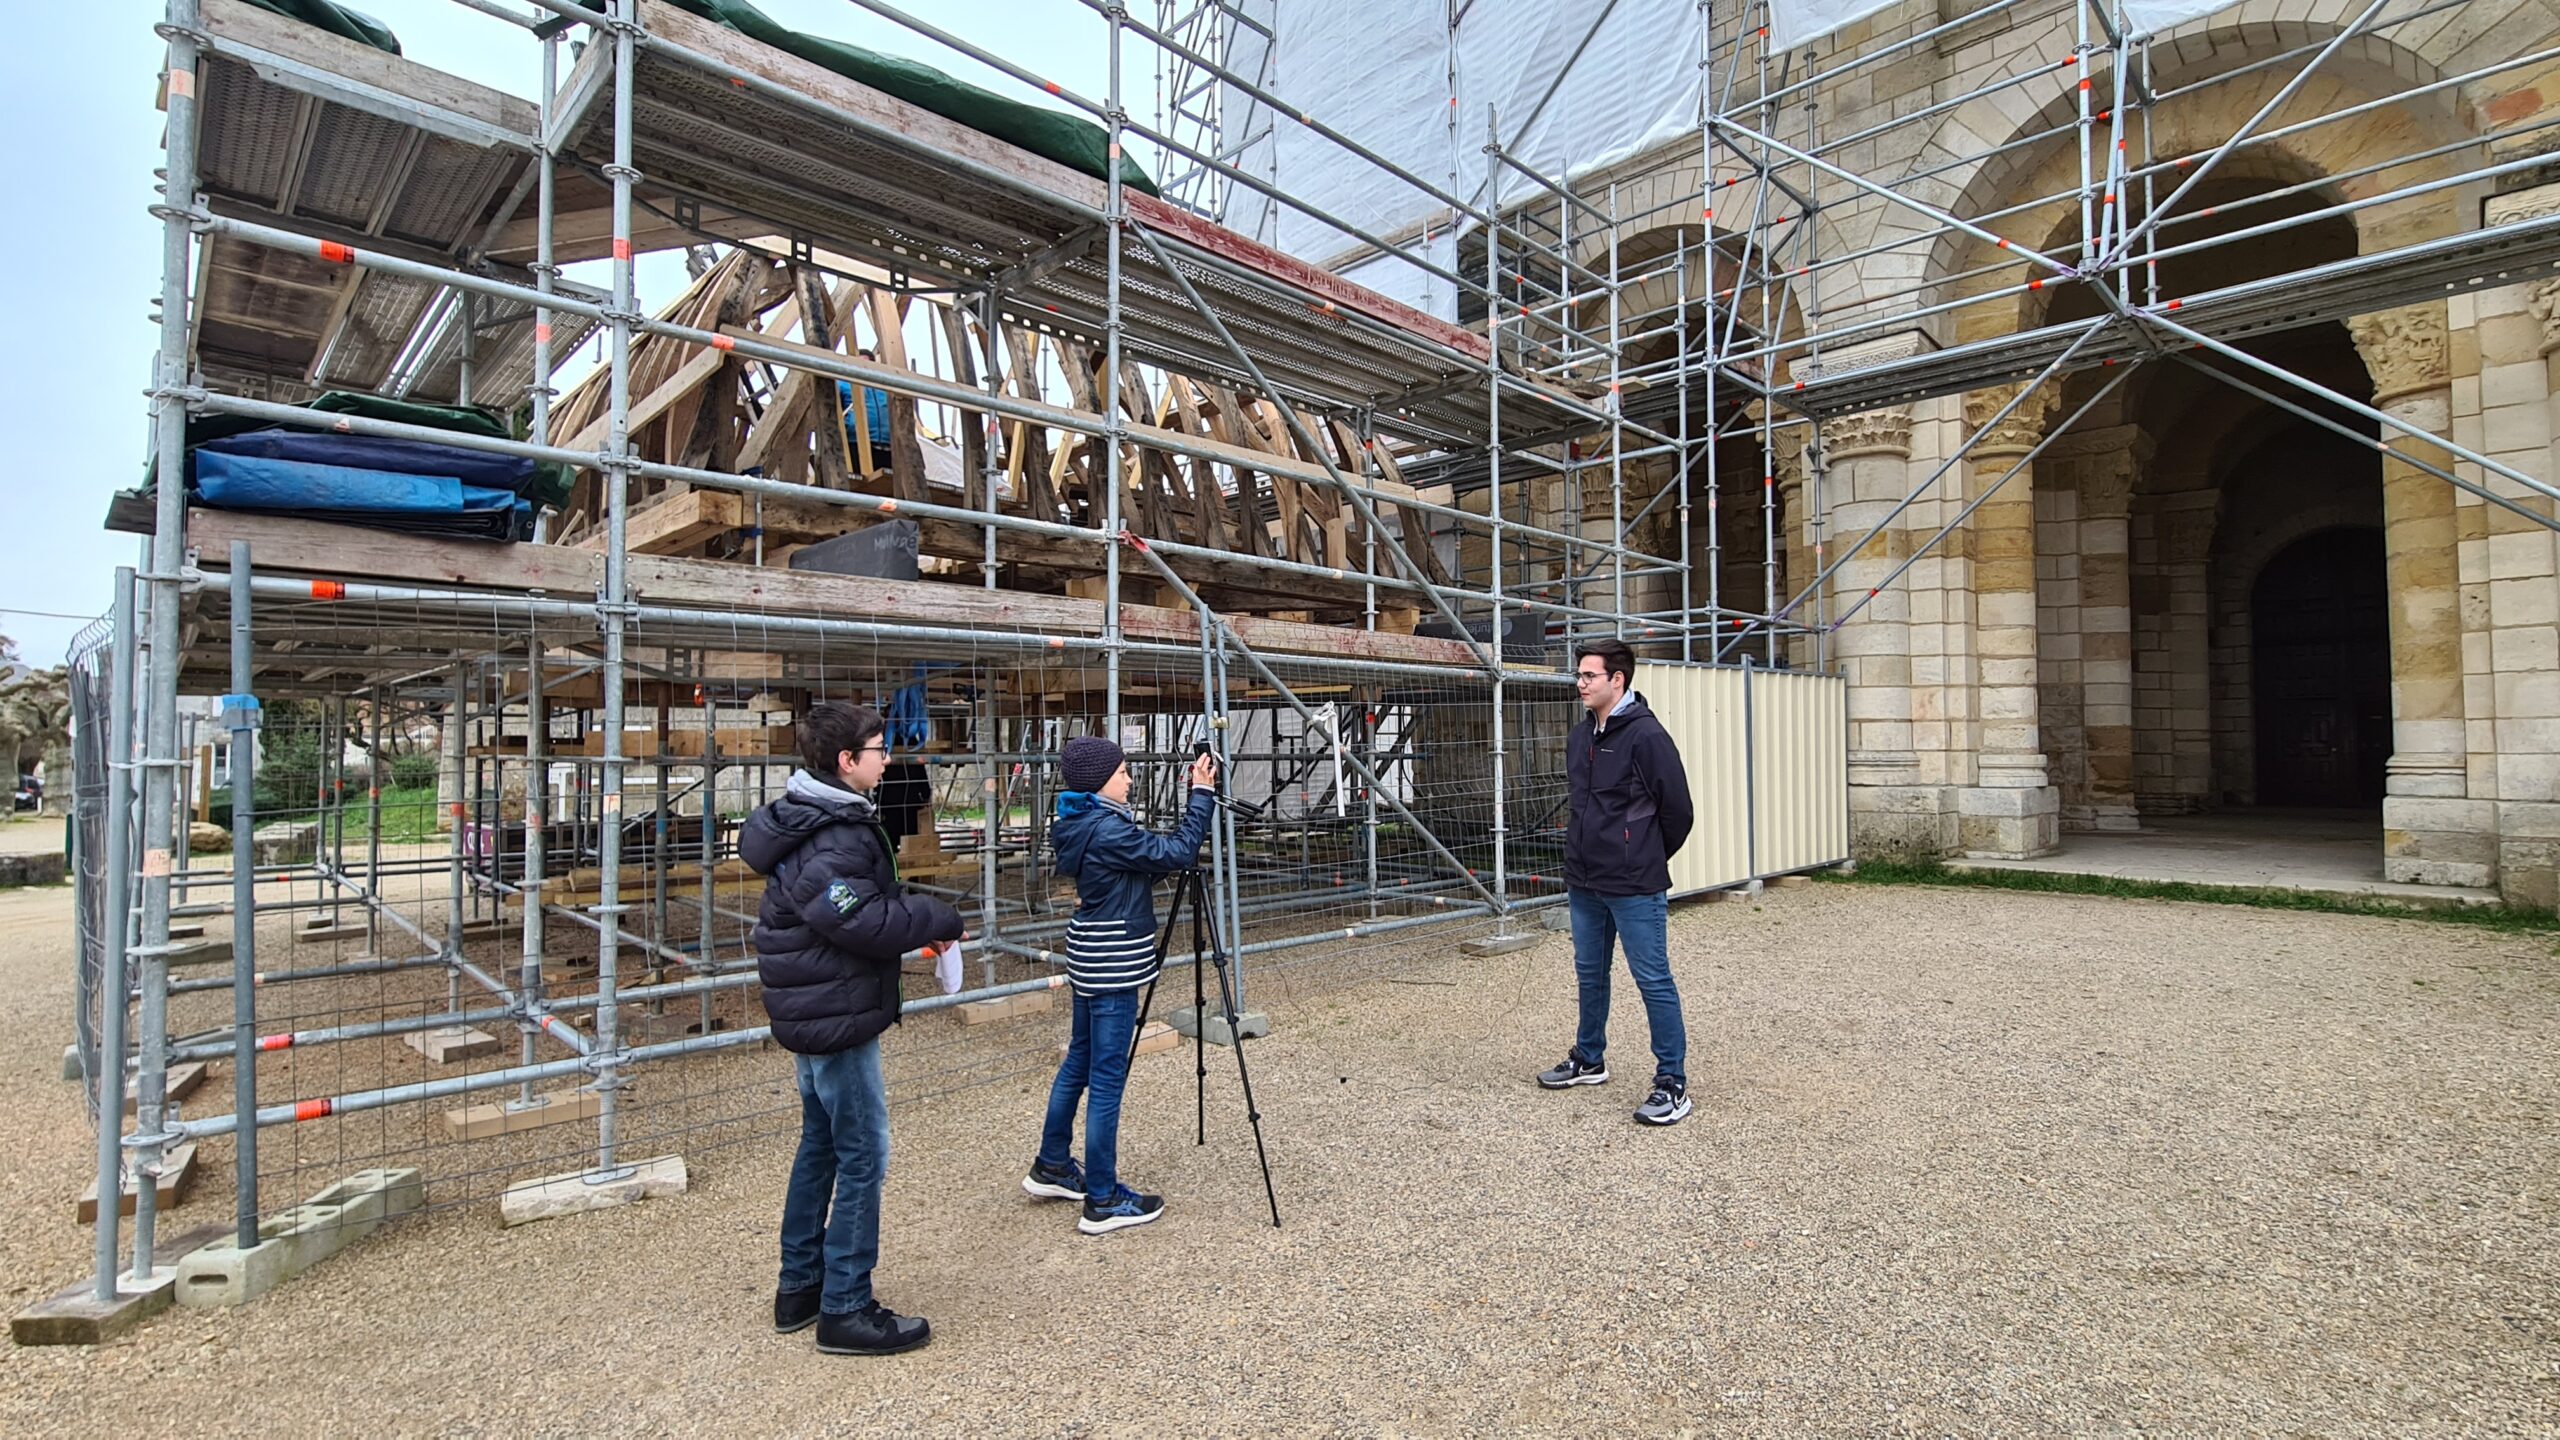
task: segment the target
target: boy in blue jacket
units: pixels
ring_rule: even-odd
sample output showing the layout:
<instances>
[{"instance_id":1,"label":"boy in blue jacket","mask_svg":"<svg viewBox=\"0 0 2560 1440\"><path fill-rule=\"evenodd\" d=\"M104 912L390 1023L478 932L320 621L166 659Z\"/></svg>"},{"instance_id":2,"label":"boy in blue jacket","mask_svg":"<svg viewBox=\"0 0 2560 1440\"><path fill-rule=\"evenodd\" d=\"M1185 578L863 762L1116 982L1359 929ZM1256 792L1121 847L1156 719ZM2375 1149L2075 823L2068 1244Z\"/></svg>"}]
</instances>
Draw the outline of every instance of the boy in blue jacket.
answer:
<instances>
[{"instance_id":1,"label":"boy in blue jacket","mask_svg":"<svg viewBox=\"0 0 2560 1440\"><path fill-rule=\"evenodd\" d=\"M1052 835L1059 876L1075 880L1079 902L1068 928L1068 967L1073 996L1071 1043L1052 1087L1040 1150L1022 1186L1032 1196L1082 1200L1078 1230L1093 1236L1150 1222L1162 1213L1164 1200L1120 1184L1116 1169L1117 1129L1141 991L1158 973L1153 882L1196 864L1213 815L1216 762L1205 754L1193 761L1189 802L1182 823L1172 835L1157 835L1139 826L1126 802L1131 780L1122 750L1106 738L1078 737L1068 740L1059 759L1062 784ZM1078 1097L1086 1098L1085 1162L1080 1168L1070 1152Z\"/></svg>"}]
</instances>

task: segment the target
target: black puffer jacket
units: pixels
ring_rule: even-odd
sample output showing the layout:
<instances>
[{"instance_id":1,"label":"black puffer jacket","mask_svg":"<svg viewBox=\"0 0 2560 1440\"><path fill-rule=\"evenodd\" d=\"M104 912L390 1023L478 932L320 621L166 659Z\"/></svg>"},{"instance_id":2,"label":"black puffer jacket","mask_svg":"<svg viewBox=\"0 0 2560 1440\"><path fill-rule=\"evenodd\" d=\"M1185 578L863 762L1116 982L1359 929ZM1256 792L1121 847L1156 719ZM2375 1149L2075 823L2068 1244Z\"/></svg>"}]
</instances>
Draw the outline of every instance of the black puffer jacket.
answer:
<instances>
[{"instance_id":1,"label":"black puffer jacket","mask_svg":"<svg viewBox=\"0 0 2560 1440\"><path fill-rule=\"evenodd\" d=\"M775 1042L794 1053L830 1054L869 1042L898 1019L901 1003L900 956L921 946L961 937L964 923L951 905L930 896L902 894L892 848L870 800L795 771L783 796L751 814L741 833L741 856L768 881L751 941L759 958L759 976Z\"/></svg>"}]
</instances>

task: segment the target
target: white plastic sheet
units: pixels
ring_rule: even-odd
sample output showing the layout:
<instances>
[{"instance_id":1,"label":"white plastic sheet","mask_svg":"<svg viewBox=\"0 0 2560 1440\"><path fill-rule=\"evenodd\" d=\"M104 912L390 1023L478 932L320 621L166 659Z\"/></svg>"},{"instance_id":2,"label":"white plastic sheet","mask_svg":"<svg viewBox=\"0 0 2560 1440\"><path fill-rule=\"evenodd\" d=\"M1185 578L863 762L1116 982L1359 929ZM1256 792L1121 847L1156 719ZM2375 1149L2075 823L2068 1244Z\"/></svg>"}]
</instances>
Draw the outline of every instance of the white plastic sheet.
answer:
<instances>
[{"instance_id":1,"label":"white plastic sheet","mask_svg":"<svg viewBox=\"0 0 2560 1440\"><path fill-rule=\"evenodd\" d=\"M1773 50L1784 51L1813 41L1890 7L1899 0L1770 0L1771 31L1769 44Z\"/></svg>"},{"instance_id":2,"label":"white plastic sheet","mask_svg":"<svg viewBox=\"0 0 2560 1440\"><path fill-rule=\"evenodd\" d=\"M1898 0L1771 0L1771 45L1778 50L1790 49L1830 34L1892 6ZM2239 0L2120 0L2130 34L2147 36L2235 5Z\"/></svg>"},{"instance_id":3,"label":"white plastic sheet","mask_svg":"<svg viewBox=\"0 0 2560 1440\"><path fill-rule=\"evenodd\" d=\"M1264 87L1410 172L1483 208L1520 200L1536 183L1506 168L1489 169L1488 134L1498 134L1506 151L1549 178L1566 179L1614 164L1697 127L1701 12L1693 0L1470 0L1455 36L1456 105L1448 83L1453 56L1447 0L1287 0L1254 13L1274 30ZM1223 104L1230 145L1253 141L1236 164L1359 230L1429 254L1445 270L1457 253L1444 224L1422 229L1447 207L1309 129L1231 90ZM1335 226L1239 189L1229 205L1229 225L1319 264L1336 259L1362 243ZM1454 316L1455 287L1425 270L1390 257L1358 267L1359 282L1444 317ZM1236 65L1250 73L1261 61L1258 48L1239 47Z\"/></svg>"}]
</instances>

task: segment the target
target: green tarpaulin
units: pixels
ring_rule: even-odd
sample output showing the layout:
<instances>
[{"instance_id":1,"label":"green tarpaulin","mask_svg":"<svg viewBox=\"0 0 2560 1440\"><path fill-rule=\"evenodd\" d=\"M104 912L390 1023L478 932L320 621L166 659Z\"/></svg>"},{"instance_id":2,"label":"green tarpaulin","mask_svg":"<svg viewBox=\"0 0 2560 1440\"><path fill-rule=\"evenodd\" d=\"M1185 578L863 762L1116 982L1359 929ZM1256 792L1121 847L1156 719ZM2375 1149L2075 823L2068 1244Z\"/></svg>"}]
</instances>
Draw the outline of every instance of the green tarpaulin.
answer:
<instances>
[{"instance_id":1,"label":"green tarpaulin","mask_svg":"<svg viewBox=\"0 0 2560 1440\"><path fill-rule=\"evenodd\" d=\"M1109 138L1104 128L1077 116L1009 99L917 62L786 29L743 0L668 0L678 8L888 94L1096 178L1104 178ZM1124 154L1121 163L1122 183L1152 196L1159 192L1143 168Z\"/></svg>"},{"instance_id":2,"label":"green tarpaulin","mask_svg":"<svg viewBox=\"0 0 2560 1440\"><path fill-rule=\"evenodd\" d=\"M369 15L326 0L246 0L249 4L302 22L339 36L397 55L401 53L400 44L392 31Z\"/></svg>"}]
</instances>

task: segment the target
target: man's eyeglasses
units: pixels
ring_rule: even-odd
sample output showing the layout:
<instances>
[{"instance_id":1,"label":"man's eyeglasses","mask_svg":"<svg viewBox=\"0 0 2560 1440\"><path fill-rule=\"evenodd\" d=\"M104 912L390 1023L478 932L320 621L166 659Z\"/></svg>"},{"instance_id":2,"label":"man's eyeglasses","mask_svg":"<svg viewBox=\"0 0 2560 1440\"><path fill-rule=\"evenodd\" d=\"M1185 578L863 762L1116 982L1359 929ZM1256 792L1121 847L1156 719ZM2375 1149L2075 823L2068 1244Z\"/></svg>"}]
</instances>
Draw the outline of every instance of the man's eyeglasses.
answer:
<instances>
[{"instance_id":1,"label":"man's eyeglasses","mask_svg":"<svg viewBox=\"0 0 2560 1440\"><path fill-rule=\"evenodd\" d=\"M1577 671L1574 678L1577 686L1603 683L1608 677L1607 672Z\"/></svg>"}]
</instances>

